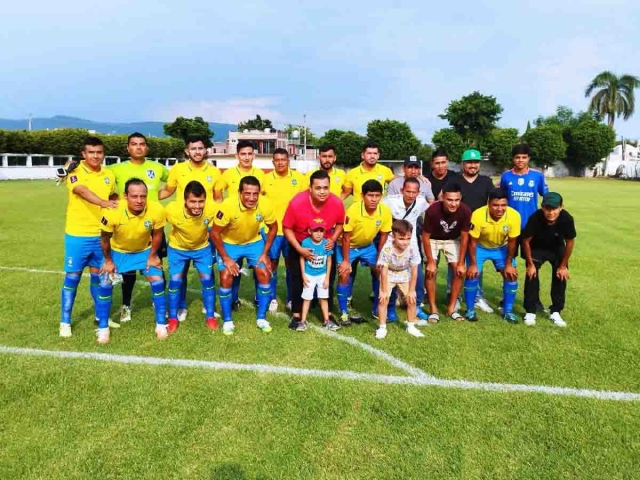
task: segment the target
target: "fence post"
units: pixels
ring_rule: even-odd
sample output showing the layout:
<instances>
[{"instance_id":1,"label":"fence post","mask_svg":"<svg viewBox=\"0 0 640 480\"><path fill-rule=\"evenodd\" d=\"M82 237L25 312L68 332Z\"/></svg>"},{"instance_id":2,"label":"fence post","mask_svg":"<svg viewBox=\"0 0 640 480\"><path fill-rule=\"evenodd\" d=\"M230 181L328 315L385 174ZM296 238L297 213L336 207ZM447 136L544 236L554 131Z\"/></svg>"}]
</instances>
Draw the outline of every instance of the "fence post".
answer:
<instances>
[{"instance_id":1,"label":"fence post","mask_svg":"<svg viewBox=\"0 0 640 480\"><path fill-rule=\"evenodd\" d=\"M54 159L53 155L50 155L48 159L48 165L49 167L53 167L54 165Z\"/></svg>"},{"instance_id":2,"label":"fence post","mask_svg":"<svg viewBox=\"0 0 640 480\"><path fill-rule=\"evenodd\" d=\"M32 167L32 157L31 155L27 155L26 163L26 167Z\"/></svg>"},{"instance_id":3,"label":"fence post","mask_svg":"<svg viewBox=\"0 0 640 480\"><path fill-rule=\"evenodd\" d=\"M6 154L2 156L2 167L8 167L8 155Z\"/></svg>"}]
</instances>

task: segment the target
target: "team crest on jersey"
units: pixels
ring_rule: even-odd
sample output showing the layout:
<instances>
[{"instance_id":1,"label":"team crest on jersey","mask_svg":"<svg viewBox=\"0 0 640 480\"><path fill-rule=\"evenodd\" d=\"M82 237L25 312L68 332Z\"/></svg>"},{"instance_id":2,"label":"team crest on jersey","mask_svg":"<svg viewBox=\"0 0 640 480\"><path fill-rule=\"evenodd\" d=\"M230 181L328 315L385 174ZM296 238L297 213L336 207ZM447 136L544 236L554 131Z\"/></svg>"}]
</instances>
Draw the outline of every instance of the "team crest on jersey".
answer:
<instances>
[{"instance_id":1,"label":"team crest on jersey","mask_svg":"<svg viewBox=\"0 0 640 480\"><path fill-rule=\"evenodd\" d=\"M104 183L108 185L109 183L110 185L110 180L108 177L104 179Z\"/></svg>"},{"instance_id":2,"label":"team crest on jersey","mask_svg":"<svg viewBox=\"0 0 640 480\"><path fill-rule=\"evenodd\" d=\"M150 169L146 171L147 177L150 179L154 179L155 177L155 171L152 169Z\"/></svg>"},{"instance_id":3,"label":"team crest on jersey","mask_svg":"<svg viewBox=\"0 0 640 480\"><path fill-rule=\"evenodd\" d=\"M76 175L74 175L70 177L70 182L73 183L77 182L78 179Z\"/></svg>"},{"instance_id":4,"label":"team crest on jersey","mask_svg":"<svg viewBox=\"0 0 640 480\"><path fill-rule=\"evenodd\" d=\"M152 224L152 222L148 220L144 222L145 229L146 227L147 229L151 228Z\"/></svg>"},{"instance_id":5,"label":"team crest on jersey","mask_svg":"<svg viewBox=\"0 0 640 480\"><path fill-rule=\"evenodd\" d=\"M376 222L376 227L380 227L381 223L380 219L379 221L378 219Z\"/></svg>"},{"instance_id":6,"label":"team crest on jersey","mask_svg":"<svg viewBox=\"0 0 640 480\"><path fill-rule=\"evenodd\" d=\"M258 221L262 221L263 219L263 215L259 213L257 214L256 215L256 220Z\"/></svg>"},{"instance_id":7,"label":"team crest on jersey","mask_svg":"<svg viewBox=\"0 0 640 480\"><path fill-rule=\"evenodd\" d=\"M335 182L337 183L340 182L340 177L336 176L335 178Z\"/></svg>"},{"instance_id":8,"label":"team crest on jersey","mask_svg":"<svg viewBox=\"0 0 640 480\"><path fill-rule=\"evenodd\" d=\"M325 221L321 218L314 218L312 221L317 224L321 224Z\"/></svg>"},{"instance_id":9,"label":"team crest on jersey","mask_svg":"<svg viewBox=\"0 0 640 480\"><path fill-rule=\"evenodd\" d=\"M209 219L207 218L206 217L203 221L204 225L207 226L208 226L209 222Z\"/></svg>"},{"instance_id":10,"label":"team crest on jersey","mask_svg":"<svg viewBox=\"0 0 640 480\"><path fill-rule=\"evenodd\" d=\"M383 175L379 175L378 174L377 179L381 181L383 177L381 176Z\"/></svg>"},{"instance_id":11,"label":"team crest on jersey","mask_svg":"<svg viewBox=\"0 0 640 480\"><path fill-rule=\"evenodd\" d=\"M506 224L504 227L503 225L503 230L504 232L508 232L509 228Z\"/></svg>"},{"instance_id":12,"label":"team crest on jersey","mask_svg":"<svg viewBox=\"0 0 640 480\"><path fill-rule=\"evenodd\" d=\"M297 180L295 179L292 180L292 185L296 186L297 184Z\"/></svg>"},{"instance_id":13,"label":"team crest on jersey","mask_svg":"<svg viewBox=\"0 0 640 480\"><path fill-rule=\"evenodd\" d=\"M208 183L211 183L212 182L212 178L211 176L207 176L206 179Z\"/></svg>"},{"instance_id":14,"label":"team crest on jersey","mask_svg":"<svg viewBox=\"0 0 640 480\"><path fill-rule=\"evenodd\" d=\"M528 186L532 188L533 186L534 188L534 181L532 180L530 180L528 184Z\"/></svg>"},{"instance_id":15,"label":"team crest on jersey","mask_svg":"<svg viewBox=\"0 0 640 480\"><path fill-rule=\"evenodd\" d=\"M519 186L525 185L524 184L525 182L523 178L519 178L517 182Z\"/></svg>"}]
</instances>

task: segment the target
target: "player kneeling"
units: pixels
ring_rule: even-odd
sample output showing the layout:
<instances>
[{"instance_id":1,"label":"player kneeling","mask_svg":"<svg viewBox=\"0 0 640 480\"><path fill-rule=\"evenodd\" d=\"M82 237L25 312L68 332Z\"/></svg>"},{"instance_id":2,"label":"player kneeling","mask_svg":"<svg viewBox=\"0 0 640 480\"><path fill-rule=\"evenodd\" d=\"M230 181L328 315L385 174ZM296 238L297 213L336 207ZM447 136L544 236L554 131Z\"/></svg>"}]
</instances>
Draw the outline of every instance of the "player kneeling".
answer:
<instances>
[{"instance_id":1,"label":"player kneeling","mask_svg":"<svg viewBox=\"0 0 640 480\"><path fill-rule=\"evenodd\" d=\"M403 220L395 220L392 225L392 238L381 250L377 264L380 269L380 287L378 315L379 319L379 326L376 332L376 339L384 339L387 334L386 322L387 308L392 291L397 288L401 291L405 298L407 306L407 333L415 337L421 337L425 336L417 329L416 312L416 285L418 273L421 263L421 258L417 246L411 242L413 228L410 222Z\"/></svg>"}]
</instances>

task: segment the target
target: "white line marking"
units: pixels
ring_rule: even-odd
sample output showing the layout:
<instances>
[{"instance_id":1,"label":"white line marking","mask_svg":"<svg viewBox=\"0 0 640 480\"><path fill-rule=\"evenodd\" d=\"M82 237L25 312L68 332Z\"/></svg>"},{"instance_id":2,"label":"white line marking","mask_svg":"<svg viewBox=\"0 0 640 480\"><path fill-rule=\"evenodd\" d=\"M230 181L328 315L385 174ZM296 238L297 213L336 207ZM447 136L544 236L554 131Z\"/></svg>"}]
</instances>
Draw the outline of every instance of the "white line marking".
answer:
<instances>
[{"instance_id":1,"label":"white line marking","mask_svg":"<svg viewBox=\"0 0 640 480\"><path fill-rule=\"evenodd\" d=\"M84 359L115 363L181 367L217 370L245 371L306 377L331 378L387 384L396 384L426 387L438 387L487 391L541 393L550 395L589 398L620 401L640 401L640 394L636 393L608 391L516 384L487 383L462 380L444 380L431 377L396 376L365 373L350 371L308 369L258 364L242 364L227 362L178 359L70 351L58 351L11 347L0 345L0 354L10 354L27 356Z\"/></svg>"}]
</instances>

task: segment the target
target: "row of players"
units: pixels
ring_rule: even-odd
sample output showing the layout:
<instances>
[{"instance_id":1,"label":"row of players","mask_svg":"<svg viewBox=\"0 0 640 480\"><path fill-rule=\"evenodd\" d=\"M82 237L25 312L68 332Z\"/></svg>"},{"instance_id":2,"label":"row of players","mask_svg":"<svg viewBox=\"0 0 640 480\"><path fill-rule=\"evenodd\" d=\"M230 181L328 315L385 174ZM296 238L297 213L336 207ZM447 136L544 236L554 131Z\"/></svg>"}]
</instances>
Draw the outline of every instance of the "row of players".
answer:
<instances>
[{"instance_id":1,"label":"row of players","mask_svg":"<svg viewBox=\"0 0 640 480\"><path fill-rule=\"evenodd\" d=\"M65 180L70 192L65 242L66 275L62 293L61 336L71 336L71 310L83 267L89 266L98 322L98 342L109 341L111 273L143 271L151 285L157 321L156 334L160 339L176 329L185 312L185 273L191 260L201 276L207 326L218 328L214 313L215 293L212 250L207 244L207 237L215 247L220 273L220 297L225 333L234 333L231 311L235 302L241 262L246 259L256 274L257 328L270 332L265 310L278 306L275 297L278 260L283 253L287 264L288 293L292 303L291 329L305 330L310 287L318 285L318 297L332 297L333 271L338 273L337 294L343 326L360 317L349 314L347 303L353 288L353 267L359 262L372 268L375 316L378 304L389 305L380 316L381 325L395 317L394 301L389 302L388 277L399 278L395 273L403 270L409 282L391 282L406 294L409 305L419 304L424 293L420 279L422 268L407 269L405 254L415 251L408 265L415 265L419 220L426 209L427 217L421 243L424 247L430 310L428 318L418 307L418 322L438 321L435 293L436 259L441 251L453 269L448 315L457 320L462 318L455 307L465 270L464 260L471 228L470 265L466 288L468 320L475 320L475 306L489 308L477 291L473 261L482 268L476 252L486 249L505 258L502 266L492 258L505 277L505 319L513 321L511 293L515 296L515 240L519 235L521 215L506 206L510 191L494 192L489 178L478 175L480 154L472 149L463 155L463 174L458 178L447 167L447 157L436 151L431 161L431 174L422 178L419 164L413 156L404 163L405 177L395 178L389 169L377 163L380 150L370 143L363 148L361 165L346 174L335 167L335 148L321 147L320 169L306 180L290 168L286 151L273 152L274 171L267 175L253 166L254 152L251 143L238 143L238 166L222 173L207 162L204 138L190 138L185 151L190 161L176 165L169 173L159 164L146 160L146 139L138 133L129 138L130 161L116 165L113 172L101 167L105 150L98 138L88 138L82 153L84 160ZM534 324L538 298L537 269L548 259L554 267L552 320L560 326L567 264L576 230L550 239L541 237L545 252L554 253L540 258L535 248L522 248L527 256L529 287L525 286L525 323ZM543 176L527 167L526 145L514 147L514 170L503 175L500 185L526 187L545 193ZM166 305L160 255L164 222L173 224L169 240L169 323L164 320ZM488 238L473 235L468 204L483 201L485 212ZM544 224L554 230L572 220L559 203L554 208L557 220L543 214ZM321 302L326 327L339 328L330 314L330 302ZM536 204L534 196L511 188L518 202ZM411 232L398 221L391 242L387 244L393 218L408 220ZM178 190L177 199L163 211L158 201ZM343 199L352 194L355 201L346 214L341 200L331 192L340 193ZM130 314L125 293L132 285L123 284L123 321ZM333 263L330 255L318 255L318 248L330 253L341 239ZM328 271L322 281L311 282L320 268ZM443 201L427 211L427 206L435 200L434 190ZM384 183L389 182L389 196L381 203ZM558 194L551 194L545 207L557 204ZM411 238L409 250L400 248L408 234ZM116 184L126 203L117 204ZM500 246L497 239L500 228L506 233ZM316 241L320 231L325 239L320 248ZM386 261L405 261L402 269ZM378 298L380 274L383 278L382 295ZM531 178L532 173L542 179L541 185ZM410 333L419 333L411 320ZM260 233L261 225L267 225L266 233ZM225 191L232 192L221 204Z\"/></svg>"}]
</instances>

